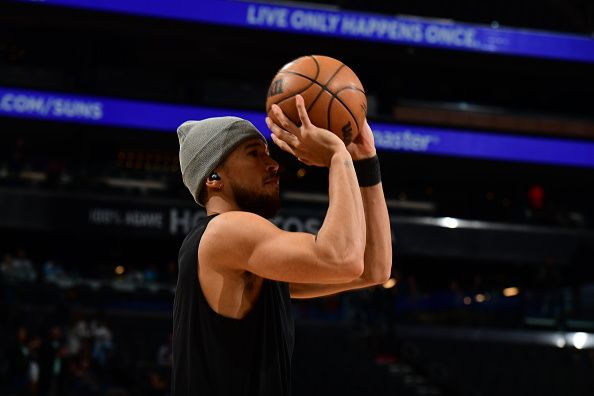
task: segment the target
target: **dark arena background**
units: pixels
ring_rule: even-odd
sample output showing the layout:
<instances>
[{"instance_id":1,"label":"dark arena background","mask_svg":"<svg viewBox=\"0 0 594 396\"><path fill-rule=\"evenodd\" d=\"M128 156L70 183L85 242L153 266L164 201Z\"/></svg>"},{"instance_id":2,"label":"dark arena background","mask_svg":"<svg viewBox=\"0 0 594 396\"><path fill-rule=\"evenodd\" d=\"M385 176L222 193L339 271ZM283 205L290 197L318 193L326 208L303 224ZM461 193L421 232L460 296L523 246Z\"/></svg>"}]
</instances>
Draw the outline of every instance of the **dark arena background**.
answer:
<instances>
[{"instance_id":1,"label":"dark arena background","mask_svg":"<svg viewBox=\"0 0 594 396\"><path fill-rule=\"evenodd\" d=\"M223 0L134 1L130 0L41 0L2 2L0 14L0 395L169 395L172 313L179 245L196 219L203 215L181 182L176 128L183 120L233 114L252 120L265 134L264 107L268 86L276 71L291 59L310 54L330 55L348 64L359 76L368 94L368 118L375 135L392 223L394 254L392 278L382 286L320 299L294 301L296 324L293 395L399 396L594 395L594 3L589 0L384 1L258 2ZM271 144L272 155L281 162L282 211L272 220L286 230L317 232L327 206L327 171L303 166Z\"/></svg>"}]
</instances>

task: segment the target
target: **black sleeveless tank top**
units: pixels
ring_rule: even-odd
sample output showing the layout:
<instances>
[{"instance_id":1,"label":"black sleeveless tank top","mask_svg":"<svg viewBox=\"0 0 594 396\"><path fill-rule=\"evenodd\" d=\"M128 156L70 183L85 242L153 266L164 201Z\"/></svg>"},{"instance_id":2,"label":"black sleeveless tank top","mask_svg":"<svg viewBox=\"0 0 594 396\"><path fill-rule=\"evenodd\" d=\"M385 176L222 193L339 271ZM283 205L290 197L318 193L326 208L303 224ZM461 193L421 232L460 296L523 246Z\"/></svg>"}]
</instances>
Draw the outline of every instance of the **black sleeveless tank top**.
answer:
<instances>
[{"instance_id":1,"label":"black sleeveless tank top","mask_svg":"<svg viewBox=\"0 0 594 396\"><path fill-rule=\"evenodd\" d=\"M180 249L178 278L174 301L173 332L172 396L206 395L210 396L271 395L278 396L289 395L291 390L291 361L294 344L294 328L288 284L264 279L259 297L251 311L242 320L232 319L219 315L211 308L202 292L198 279L198 247L202 236L208 224L216 215L201 219L186 237Z\"/></svg>"}]
</instances>

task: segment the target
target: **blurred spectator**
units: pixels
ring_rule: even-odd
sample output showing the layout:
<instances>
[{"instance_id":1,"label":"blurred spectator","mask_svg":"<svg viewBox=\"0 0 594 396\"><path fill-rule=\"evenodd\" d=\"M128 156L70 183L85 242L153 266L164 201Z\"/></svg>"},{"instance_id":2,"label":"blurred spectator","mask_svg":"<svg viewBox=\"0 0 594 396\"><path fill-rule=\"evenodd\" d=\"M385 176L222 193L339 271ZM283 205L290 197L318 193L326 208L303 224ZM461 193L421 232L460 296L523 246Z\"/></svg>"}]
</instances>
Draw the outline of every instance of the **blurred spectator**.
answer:
<instances>
[{"instance_id":1,"label":"blurred spectator","mask_svg":"<svg viewBox=\"0 0 594 396\"><path fill-rule=\"evenodd\" d=\"M42 395L53 396L63 395L65 359L68 354L68 350L65 344L61 328L57 325L53 325L50 330L48 338L43 343L40 352L40 389Z\"/></svg>"},{"instance_id":2,"label":"blurred spectator","mask_svg":"<svg viewBox=\"0 0 594 396\"><path fill-rule=\"evenodd\" d=\"M25 281L32 282L36 280L37 276L36 272L34 268L31 260L27 257L27 253L24 249L20 248L17 252L16 258L12 259L7 265L5 275L6 273L7 278L18 281Z\"/></svg>"},{"instance_id":3,"label":"blurred spectator","mask_svg":"<svg viewBox=\"0 0 594 396\"><path fill-rule=\"evenodd\" d=\"M83 348L80 354L72 358L69 369L71 380L69 386L71 395L93 395L98 394L100 388L96 376L92 371L91 360L87 349Z\"/></svg>"},{"instance_id":4,"label":"blurred spectator","mask_svg":"<svg viewBox=\"0 0 594 396\"><path fill-rule=\"evenodd\" d=\"M1 263L0 264L0 272L3 278L8 279L12 278L12 274L14 271L14 259L12 255L7 253L8 254L5 254Z\"/></svg>"},{"instance_id":5,"label":"blurred spectator","mask_svg":"<svg viewBox=\"0 0 594 396\"><path fill-rule=\"evenodd\" d=\"M94 340L92 354L92 358L101 368L106 366L109 355L113 348L112 339L112 333L111 331L103 319L101 319L91 324L91 330Z\"/></svg>"},{"instance_id":6,"label":"blurred spectator","mask_svg":"<svg viewBox=\"0 0 594 396\"><path fill-rule=\"evenodd\" d=\"M157 361L159 366L166 367L170 367L172 363L172 333L169 333L166 341L159 347L157 355Z\"/></svg>"},{"instance_id":7,"label":"blurred spectator","mask_svg":"<svg viewBox=\"0 0 594 396\"><path fill-rule=\"evenodd\" d=\"M9 347L7 351L7 357L11 363L9 372L8 373L8 378L12 380L12 388L17 396L30 394L31 383L30 372L30 352L27 327L19 326L16 331L16 339L14 343L9 344Z\"/></svg>"},{"instance_id":8,"label":"blurred spectator","mask_svg":"<svg viewBox=\"0 0 594 396\"><path fill-rule=\"evenodd\" d=\"M31 358L29 364L29 368L28 375L30 384L29 387L30 392L32 395L36 395L40 394L40 365L38 361L38 356L37 358L38 353L37 349L31 349Z\"/></svg>"},{"instance_id":9,"label":"blurred spectator","mask_svg":"<svg viewBox=\"0 0 594 396\"><path fill-rule=\"evenodd\" d=\"M92 334L88 322L82 317L77 320L69 332L68 343L68 348L71 354L76 355L81 351L83 344L87 344L90 342Z\"/></svg>"},{"instance_id":10,"label":"blurred spectator","mask_svg":"<svg viewBox=\"0 0 594 396\"><path fill-rule=\"evenodd\" d=\"M50 259L45 262L42 267L43 276L46 281L50 282L54 282L64 277L64 271L61 265Z\"/></svg>"}]
</instances>

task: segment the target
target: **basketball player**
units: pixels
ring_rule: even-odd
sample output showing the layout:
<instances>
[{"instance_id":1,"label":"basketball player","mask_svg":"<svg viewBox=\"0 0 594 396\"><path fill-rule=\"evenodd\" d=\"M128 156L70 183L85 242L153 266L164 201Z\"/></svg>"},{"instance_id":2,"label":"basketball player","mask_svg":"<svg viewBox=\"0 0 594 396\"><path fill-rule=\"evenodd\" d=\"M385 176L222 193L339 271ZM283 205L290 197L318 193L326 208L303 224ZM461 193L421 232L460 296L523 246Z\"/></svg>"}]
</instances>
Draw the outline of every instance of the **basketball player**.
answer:
<instances>
[{"instance_id":1,"label":"basketball player","mask_svg":"<svg viewBox=\"0 0 594 396\"><path fill-rule=\"evenodd\" d=\"M311 125L301 96L296 97L301 126L297 128L275 104L273 110L280 126L267 119L274 143L306 164L329 167L329 209L317 235L283 231L268 220L279 209L279 190L278 163L270 157L265 139L251 123L233 116L186 122L179 127L180 159L183 180L199 205L205 206L207 214L188 235L182 245L179 256L179 272L174 307L172 395L289 395L291 388L291 362L294 340L294 327L289 298L312 298L379 284L389 279L391 268L391 239L389 219L380 179L379 167L371 131L367 123L356 141L347 147L334 133Z\"/></svg>"}]
</instances>

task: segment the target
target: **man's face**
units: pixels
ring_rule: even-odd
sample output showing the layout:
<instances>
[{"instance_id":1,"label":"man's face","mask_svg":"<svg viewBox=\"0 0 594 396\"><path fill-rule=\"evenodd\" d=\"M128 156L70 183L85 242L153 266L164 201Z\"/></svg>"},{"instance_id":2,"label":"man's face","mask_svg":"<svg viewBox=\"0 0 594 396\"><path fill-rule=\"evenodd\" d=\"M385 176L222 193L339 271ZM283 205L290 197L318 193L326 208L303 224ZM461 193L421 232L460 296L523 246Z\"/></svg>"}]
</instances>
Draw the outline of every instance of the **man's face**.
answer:
<instances>
[{"instance_id":1,"label":"man's face","mask_svg":"<svg viewBox=\"0 0 594 396\"><path fill-rule=\"evenodd\" d=\"M224 163L223 170L235 201L241 210L255 213L264 217L271 217L275 215L280 206L278 167L278 163L270 157L268 149L262 139L254 138L240 144L229 156Z\"/></svg>"}]
</instances>

